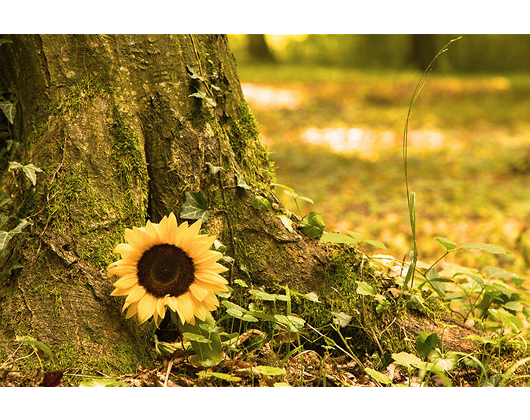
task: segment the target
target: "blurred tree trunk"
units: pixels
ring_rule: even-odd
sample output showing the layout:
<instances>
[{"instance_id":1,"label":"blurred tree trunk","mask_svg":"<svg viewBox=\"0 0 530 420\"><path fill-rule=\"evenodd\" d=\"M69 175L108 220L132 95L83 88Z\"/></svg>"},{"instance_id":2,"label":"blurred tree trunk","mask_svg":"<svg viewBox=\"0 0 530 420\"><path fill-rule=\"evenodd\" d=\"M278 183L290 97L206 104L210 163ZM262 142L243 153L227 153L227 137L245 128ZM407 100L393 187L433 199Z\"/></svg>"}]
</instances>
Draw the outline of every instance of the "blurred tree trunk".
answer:
<instances>
[{"instance_id":1,"label":"blurred tree trunk","mask_svg":"<svg viewBox=\"0 0 530 420\"><path fill-rule=\"evenodd\" d=\"M436 41L436 34L412 34L411 37L409 60L409 64L416 70L424 71L429 65L438 52L438 47Z\"/></svg>"},{"instance_id":2,"label":"blurred tree trunk","mask_svg":"<svg viewBox=\"0 0 530 420\"><path fill-rule=\"evenodd\" d=\"M272 52L267 42L264 34L247 34L248 46L248 52L251 59L256 62L265 63L274 63L277 61L275 56Z\"/></svg>"},{"instance_id":3,"label":"blurred tree trunk","mask_svg":"<svg viewBox=\"0 0 530 420\"><path fill-rule=\"evenodd\" d=\"M317 241L287 229L276 215L277 210L256 210L251 202L258 194L276 205L269 185L275 176L255 121L243 97L232 55L225 36L105 35L13 35L10 43L0 44L0 89L18 100L17 111L11 133L15 146L2 149L4 170L9 160L40 167L34 187L21 170L6 171L1 188L14 200L7 210L14 216L3 228L16 226L17 218L30 220L33 225L13 237L3 255L0 288L0 357L15 347L15 336L29 335L50 346L66 365L82 362L86 369L112 369L125 371L152 360L147 328L131 320L125 322L120 311L124 299L109 297L113 283L106 276L106 266L117 258L111 250L123 240L124 228L144 225L147 218L156 222L171 211L177 215L188 191L202 192L208 203L209 218L203 226L212 234L217 235L235 261L229 277L250 275L254 284L288 283L303 289L313 289L322 283L326 255Z\"/></svg>"}]
</instances>

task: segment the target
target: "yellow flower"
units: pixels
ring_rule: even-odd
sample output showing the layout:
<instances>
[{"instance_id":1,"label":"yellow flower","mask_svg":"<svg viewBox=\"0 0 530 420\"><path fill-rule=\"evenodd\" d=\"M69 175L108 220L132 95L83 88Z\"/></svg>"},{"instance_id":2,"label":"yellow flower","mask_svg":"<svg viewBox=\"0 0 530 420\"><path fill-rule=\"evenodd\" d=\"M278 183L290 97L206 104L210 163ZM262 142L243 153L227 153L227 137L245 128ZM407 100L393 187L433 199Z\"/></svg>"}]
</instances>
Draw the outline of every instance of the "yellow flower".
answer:
<instances>
[{"instance_id":1,"label":"yellow flower","mask_svg":"<svg viewBox=\"0 0 530 420\"><path fill-rule=\"evenodd\" d=\"M128 243L119 244L113 251L121 254L122 259L110 264L108 268L108 277L116 275L121 278L114 283L115 289L110 295L115 296L127 296L122 311L128 308L126 319L138 314L139 323L146 322L152 315L157 326L165 316L166 306L177 313L182 323L195 324L195 317L204 321L209 311L215 310L219 303L214 293L226 291L227 281L218 274L228 270L217 261L223 254L209 249L216 238L206 235L199 235L201 221L194 222L190 227L186 221L178 226L174 213L163 218L158 225L148 221L145 227L125 230L125 238Z\"/></svg>"}]
</instances>

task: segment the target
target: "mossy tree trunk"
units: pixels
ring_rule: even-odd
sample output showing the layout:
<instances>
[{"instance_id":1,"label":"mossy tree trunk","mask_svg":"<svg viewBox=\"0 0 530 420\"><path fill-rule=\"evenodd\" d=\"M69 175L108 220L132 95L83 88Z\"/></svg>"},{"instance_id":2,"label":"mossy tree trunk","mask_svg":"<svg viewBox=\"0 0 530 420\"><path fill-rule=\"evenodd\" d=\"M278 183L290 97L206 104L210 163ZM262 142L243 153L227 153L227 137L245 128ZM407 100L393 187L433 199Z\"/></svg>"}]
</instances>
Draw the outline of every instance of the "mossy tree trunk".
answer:
<instances>
[{"instance_id":1,"label":"mossy tree trunk","mask_svg":"<svg viewBox=\"0 0 530 420\"><path fill-rule=\"evenodd\" d=\"M106 276L106 266L117 258L111 250L122 241L125 227L142 226L148 218L155 223L172 211L178 216L187 192L202 192L208 203L209 217L203 226L222 241L234 262L231 279L243 274L243 265L255 284L288 283L294 287L316 290L324 278L326 254L317 241L287 229L276 215L277 209L256 210L251 202L258 194L277 204L269 185L275 176L255 121L243 97L234 61L225 36L103 35L10 35L11 42L0 45L0 87L5 98L17 98L16 113L10 132L11 142L2 143L3 192L14 200L2 208L13 216L2 228L8 231L22 218L31 221L33 225L13 237L3 255L0 288L0 348L4 354L14 346L15 336L28 335L52 347L64 366L82 361L86 367L125 371L154 357L146 329L129 320L125 322L121 313L122 299L110 297L112 282ZM20 169L6 170L9 161L41 168L35 187Z\"/></svg>"}]
</instances>

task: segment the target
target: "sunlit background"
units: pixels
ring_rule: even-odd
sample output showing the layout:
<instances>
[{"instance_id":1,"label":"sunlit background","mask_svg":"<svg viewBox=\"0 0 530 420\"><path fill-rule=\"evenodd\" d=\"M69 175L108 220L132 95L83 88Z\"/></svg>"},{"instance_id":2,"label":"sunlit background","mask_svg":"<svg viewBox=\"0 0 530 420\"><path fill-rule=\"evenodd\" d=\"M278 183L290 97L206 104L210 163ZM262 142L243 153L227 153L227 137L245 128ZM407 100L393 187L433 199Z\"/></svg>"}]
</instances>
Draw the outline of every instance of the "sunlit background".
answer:
<instances>
[{"instance_id":1,"label":"sunlit background","mask_svg":"<svg viewBox=\"0 0 530 420\"><path fill-rule=\"evenodd\" d=\"M244 94L259 124L263 141L267 144L276 167L278 182L293 188L297 194L311 198L315 203L300 202L302 216L312 210L322 213L328 231L353 230L367 238L384 242L389 249L383 251L368 246L367 252L389 254L400 259L410 251L412 244L406 199L402 152L403 132L413 92L424 70L440 49L458 35L230 35L229 40L236 59ZM527 273L530 262L530 35L465 35L437 59L428 81L411 111L408 140L410 187L416 193L418 246L421 261L432 262L443 254L443 248L433 239L438 236L449 238L461 245L472 242L494 243L511 252L509 256L498 257L478 251L460 252L447 261L480 268L486 265L497 265L521 274ZM287 196L282 196L293 211L299 212Z\"/></svg>"}]
</instances>

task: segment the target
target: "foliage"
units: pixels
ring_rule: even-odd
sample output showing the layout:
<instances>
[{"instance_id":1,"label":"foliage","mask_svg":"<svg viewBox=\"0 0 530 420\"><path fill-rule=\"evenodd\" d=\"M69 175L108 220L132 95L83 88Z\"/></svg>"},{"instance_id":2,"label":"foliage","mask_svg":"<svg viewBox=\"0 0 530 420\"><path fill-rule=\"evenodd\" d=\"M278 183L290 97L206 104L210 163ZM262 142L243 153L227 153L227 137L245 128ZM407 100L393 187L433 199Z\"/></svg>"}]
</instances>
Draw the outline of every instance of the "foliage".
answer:
<instances>
[{"instance_id":1,"label":"foliage","mask_svg":"<svg viewBox=\"0 0 530 420\"><path fill-rule=\"evenodd\" d=\"M169 319L181 333L180 341L162 342L154 335L155 351L167 365L164 386L168 380L173 365L180 356L199 383L237 385L249 381L268 386L309 385L347 385L358 384L342 373L354 368L356 376L375 386L424 386L457 384L463 371L473 376L473 383L479 386L521 384L528 377L515 372L525 368L530 358L524 356L506 368L499 361L504 352L526 353L527 326L530 321L530 301L523 276L496 265L484 265L476 269L445 262L457 254L483 252L495 258L505 258L510 255L503 247L481 242L458 245L456 241L440 236L433 238L438 252L432 264L418 259L422 248L417 240L416 194L407 190L407 204L414 249L402 260L386 255L370 255L365 246L387 249L382 240L364 239L363 234L343 228L345 234L326 231L322 214L300 205L315 205L314 201L295 192L293 188L275 182L269 185L293 201L300 217L292 213L281 199L279 208L260 192L256 193L244 176L235 172L235 187L253 194L253 209L274 213L290 232L299 232L324 244L328 250L359 256L361 277L350 282L351 292L346 300L339 289L331 288L342 300L340 305L328 297L322 299L314 293L302 293L280 285L267 289L255 285L244 266L239 265L240 273L248 277L234 279L228 293L218 293L222 305L216 315L194 325L182 324L174 312L168 311ZM432 316L428 300L434 300L461 317L466 324L475 326L479 333L466 338L480 344L476 351L467 353L444 350L443 334L424 331L409 339L414 345L410 350L388 353L379 343L380 331L375 331L364 315L369 310L377 317L392 311L410 310ZM188 191L179 216L185 219L206 221L209 216L208 202L201 192ZM16 338L33 352L16 360L37 356L42 371L46 367L40 357L53 360L51 348L28 336ZM361 353L352 336L352 331L369 336L380 348L370 356ZM101 378L81 375L80 386L124 386L121 378ZM9 170L21 169L34 188L40 168L11 161ZM316 312L326 313L321 324L313 325L306 313L298 313L306 303ZM13 230L0 232L0 247L31 222L23 219ZM215 89L196 69L188 67L189 76L201 87ZM197 93L191 94L214 108L215 102L196 87ZM342 365L340 374L330 374L339 365L331 361L343 355L350 365ZM217 175L224 168L208 163L210 175ZM217 240L211 247L223 254L227 248ZM317 368L310 369L310 356L314 353L319 361ZM223 261L233 267L237 259L225 254ZM393 374L394 369L404 373L404 381ZM391 280L392 289L382 285L386 280ZM416 92L408 112L417 98ZM11 204L7 198L1 204ZM439 257L439 245L444 252Z\"/></svg>"}]
</instances>

